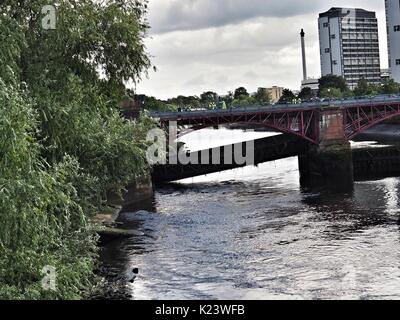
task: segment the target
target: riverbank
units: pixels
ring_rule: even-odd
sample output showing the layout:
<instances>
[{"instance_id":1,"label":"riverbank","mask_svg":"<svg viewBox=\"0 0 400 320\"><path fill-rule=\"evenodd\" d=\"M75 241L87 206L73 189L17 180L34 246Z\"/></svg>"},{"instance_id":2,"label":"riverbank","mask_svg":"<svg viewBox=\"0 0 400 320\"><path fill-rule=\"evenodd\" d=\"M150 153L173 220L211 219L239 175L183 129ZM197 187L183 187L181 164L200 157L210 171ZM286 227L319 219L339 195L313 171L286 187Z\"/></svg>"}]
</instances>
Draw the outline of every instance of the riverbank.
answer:
<instances>
[{"instance_id":1,"label":"riverbank","mask_svg":"<svg viewBox=\"0 0 400 320\"><path fill-rule=\"evenodd\" d=\"M98 233L100 237L98 245L100 249L99 259L95 273L101 280L97 287L88 299L93 300L103 299L112 300L127 300L132 298L128 288L133 278L132 270L135 268L126 268L126 261L118 253L119 251L117 247L127 245L132 238L139 234L120 218L126 210L135 212L135 211L151 207L152 206L154 195L153 185L150 179L136 184L130 184L126 189L122 197L115 195L110 197L109 211L97 214L95 220L98 225Z\"/></svg>"}]
</instances>

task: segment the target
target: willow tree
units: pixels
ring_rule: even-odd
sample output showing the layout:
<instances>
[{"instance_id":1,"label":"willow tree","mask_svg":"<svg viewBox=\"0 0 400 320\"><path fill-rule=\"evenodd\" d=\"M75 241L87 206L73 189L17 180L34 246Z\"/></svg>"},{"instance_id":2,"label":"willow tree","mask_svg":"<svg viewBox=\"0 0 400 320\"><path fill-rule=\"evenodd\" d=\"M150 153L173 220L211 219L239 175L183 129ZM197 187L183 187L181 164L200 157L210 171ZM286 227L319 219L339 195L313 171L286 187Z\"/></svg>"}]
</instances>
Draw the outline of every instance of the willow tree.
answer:
<instances>
[{"instance_id":1,"label":"willow tree","mask_svg":"<svg viewBox=\"0 0 400 320\"><path fill-rule=\"evenodd\" d=\"M104 167L103 182L106 187L118 188L120 180L125 183L137 174L143 174L146 169L144 155L140 150L143 145L144 132L131 133L139 128L123 123L118 114L117 107L124 95L126 82L138 82L151 65L144 43L144 38L149 27L146 20L147 2L135 0L107 0L103 1L87 0L60 0L54 2L56 21L54 29L43 28L43 23L46 16L43 12L43 7L48 4L48 0L33 0L28 2L21 0L6 0L1 6L4 15L13 19L19 27L19 34L25 39L17 62L19 80L26 84L34 98L41 120L40 141L44 144L43 155L49 163L59 161L66 153L77 157L80 163L89 173L98 174ZM129 143L134 137L137 143L136 147ZM93 159L102 162L94 164Z\"/></svg>"},{"instance_id":2,"label":"willow tree","mask_svg":"<svg viewBox=\"0 0 400 320\"><path fill-rule=\"evenodd\" d=\"M47 0L3 0L0 5L0 120L0 194L0 298L78 298L91 284L95 250L95 237L89 219L105 202L108 190L120 191L127 183L148 174L148 168L145 158L145 134L149 126L148 122L132 122L121 119L117 106L125 92L125 85L128 81L137 82L151 65L144 43L148 25L145 18L147 9L146 1L112 0L108 1L72 0L59 0L54 3L56 22L54 28L43 28L44 6L49 4ZM42 272L46 265L54 266L58 274L58 287L54 290L46 290L41 286Z\"/></svg>"}]
</instances>

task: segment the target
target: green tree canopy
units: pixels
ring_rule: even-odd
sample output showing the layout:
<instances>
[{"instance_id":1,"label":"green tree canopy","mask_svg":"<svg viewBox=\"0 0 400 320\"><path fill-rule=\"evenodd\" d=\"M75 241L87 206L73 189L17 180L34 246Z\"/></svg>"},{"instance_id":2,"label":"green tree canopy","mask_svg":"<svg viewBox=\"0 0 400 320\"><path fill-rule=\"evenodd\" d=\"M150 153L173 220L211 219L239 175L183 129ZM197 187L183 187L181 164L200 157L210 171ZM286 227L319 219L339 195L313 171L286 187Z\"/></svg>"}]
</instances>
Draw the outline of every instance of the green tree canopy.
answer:
<instances>
[{"instance_id":1,"label":"green tree canopy","mask_svg":"<svg viewBox=\"0 0 400 320\"><path fill-rule=\"evenodd\" d=\"M247 96L242 96L240 97L242 98L233 100L232 105L234 107L244 107L257 104L258 102L256 98L255 97Z\"/></svg>"},{"instance_id":2,"label":"green tree canopy","mask_svg":"<svg viewBox=\"0 0 400 320\"><path fill-rule=\"evenodd\" d=\"M61 0L57 2L56 9L57 22L55 30L46 30L42 28L42 16L41 9L49 2L44 0L33 0L28 2L21 0L5 0L1 6L2 14L14 18L15 23L19 26L20 34L25 40L25 45L20 47L21 51L20 58L18 62L20 80L25 82L33 89L39 90L44 87L54 90L59 90L61 86L65 85L69 74L78 75L82 80L97 84L104 93L114 98L115 103L121 99L125 92L124 84L128 81L137 82L150 66L150 61L144 45L143 38L148 28L144 17L147 10L147 5L146 1L110 0L99 5L95 0L76 1L72 0Z\"/></svg>"},{"instance_id":3,"label":"green tree canopy","mask_svg":"<svg viewBox=\"0 0 400 320\"><path fill-rule=\"evenodd\" d=\"M357 86L354 90L355 97L356 96L363 96L367 95L371 93L371 88L367 80L363 78L359 80Z\"/></svg>"},{"instance_id":4,"label":"green tree canopy","mask_svg":"<svg viewBox=\"0 0 400 320\"><path fill-rule=\"evenodd\" d=\"M336 88L340 90L342 92L348 91L349 89L346 83L344 78L339 76L333 75L328 75L320 78L319 83L319 88L320 92L326 89L331 88Z\"/></svg>"},{"instance_id":5,"label":"green tree canopy","mask_svg":"<svg viewBox=\"0 0 400 320\"><path fill-rule=\"evenodd\" d=\"M165 112L170 111L177 111L178 106L168 102L162 101L152 96L144 96L144 108L148 110L155 111Z\"/></svg>"},{"instance_id":6,"label":"green tree canopy","mask_svg":"<svg viewBox=\"0 0 400 320\"><path fill-rule=\"evenodd\" d=\"M315 96L310 87L304 87L300 92L298 96L298 98L302 100L302 101L306 100L310 100L311 99Z\"/></svg>"},{"instance_id":7,"label":"green tree canopy","mask_svg":"<svg viewBox=\"0 0 400 320\"><path fill-rule=\"evenodd\" d=\"M244 97L249 97L249 93L247 91L244 87L240 87L236 89L234 93L234 99L237 100L238 100Z\"/></svg>"},{"instance_id":8,"label":"green tree canopy","mask_svg":"<svg viewBox=\"0 0 400 320\"><path fill-rule=\"evenodd\" d=\"M284 89L282 93L282 95L278 103L292 103L296 98L295 94L289 89Z\"/></svg>"},{"instance_id":9,"label":"green tree canopy","mask_svg":"<svg viewBox=\"0 0 400 320\"><path fill-rule=\"evenodd\" d=\"M0 144L2 148L0 160L0 211L3 220L0 226L0 299L34 299L53 298L76 299L84 295L93 283L93 271L96 255L96 238L90 218L105 206L110 191L118 193L128 184L149 175L149 169L145 156L147 131L154 125L144 117L133 122L121 118L118 106L125 94L127 81L137 82L151 65L143 42L148 26L145 17L147 6L146 1L111 0L104 2L92 0L58 0L56 6L57 21L55 30L42 28L42 8L49 3L44 0L3 0L0 5L0 118ZM46 291L41 286L42 270L47 264L57 269L58 280L56 291Z\"/></svg>"},{"instance_id":10,"label":"green tree canopy","mask_svg":"<svg viewBox=\"0 0 400 320\"><path fill-rule=\"evenodd\" d=\"M254 97L257 101L258 102L262 104L269 104L271 101L271 95L263 88L259 88L257 91L257 92Z\"/></svg>"},{"instance_id":11,"label":"green tree canopy","mask_svg":"<svg viewBox=\"0 0 400 320\"><path fill-rule=\"evenodd\" d=\"M321 91L320 92L320 97L325 98L342 98L344 97L344 93L338 88L334 87L330 88L326 88Z\"/></svg>"},{"instance_id":12,"label":"green tree canopy","mask_svg":"<svg viewBox=\"0 0 400 320\"><path fill-rule=\"evenodd\" d=\"M386 94L396 94L400 92L400 85L393 80L394 79L391 79L384 81L381 87L381 93Z\"/></svg>"},{"instance_id":13,"label":"green tree canopy","mask_svg":"<svg viewBox=\"0 0 400 320\"><path fill-rule=\"evenodd\" d=\"M200 95L200 100L202 104L205 104L214 103L218 101L218 94L212 91L208 91L203 93Z\"/></svg>"},{"instance_id":14,"label":"green tree canopy","mask_svg":"<svg viewBox=\"0 0 400 320\"><path fill-rule=\"evenodd\" d=\"M199 97L197 96L183 96L181 95L176 98L170 99L167 101L170 103L178 105L180 107L191 109L199 108L201 106L201 102Z\"/></svg>"},{"instance_id":15,"label":"green tree canopy","mask_svg":"<svg viewBox=\"0 0 400 320\"><path fill-rule=\"evenodd\" d=\"M217 105L219 101L219 96L216 92L210 91L209 91L202 93L200 96L200 102L203 107L212 108L216 108Z\"/></svg>"},{"instance_id":16,"label":"green tree canopy","mask_svg":"<svg viewBox=\"0 0 400 320\"><path fill-rule=\"evenodd\" d=\"M369 83L366 79L362 78L358 81L357 87L353 90L354 95L357 96L361 97L362 96L375 95L379 93L382 89L379 87L373 84Z\"/></svg>"}]
</instances>

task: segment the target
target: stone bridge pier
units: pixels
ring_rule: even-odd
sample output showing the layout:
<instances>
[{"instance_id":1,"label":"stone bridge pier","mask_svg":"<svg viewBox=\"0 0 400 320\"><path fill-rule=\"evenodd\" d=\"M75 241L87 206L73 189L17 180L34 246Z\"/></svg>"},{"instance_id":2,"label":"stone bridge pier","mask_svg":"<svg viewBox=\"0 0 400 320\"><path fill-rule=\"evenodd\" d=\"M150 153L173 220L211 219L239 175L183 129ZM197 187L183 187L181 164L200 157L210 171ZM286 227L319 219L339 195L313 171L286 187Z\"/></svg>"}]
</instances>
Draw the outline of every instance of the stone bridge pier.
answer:
<instances>
[{"instance_id":1,"label":"stone bridge pier","mask_svg":"<svg viewBox=\"0 0 400 320\"><path fill-rule=\"evenodd\" d=\"M325 185L341 191L347 189L352 188L354 179L353 168L353 161L350 143L346 137L344 125L344 115L342 109L333 107L321 109L319 117L319 126L318 131L319 141L319 145L309 145L307 152L298 157L299 161L300 181L303 186Z\"/></svg>"}]
</instances>

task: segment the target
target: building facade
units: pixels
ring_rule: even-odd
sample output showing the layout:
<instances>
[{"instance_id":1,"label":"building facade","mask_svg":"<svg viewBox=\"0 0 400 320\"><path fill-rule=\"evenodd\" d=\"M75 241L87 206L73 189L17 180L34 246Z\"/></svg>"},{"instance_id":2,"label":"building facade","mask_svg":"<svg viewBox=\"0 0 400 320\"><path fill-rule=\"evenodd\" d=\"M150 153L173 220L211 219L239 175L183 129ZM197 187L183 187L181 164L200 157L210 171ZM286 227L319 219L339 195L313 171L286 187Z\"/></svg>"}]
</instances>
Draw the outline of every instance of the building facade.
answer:
<instances>
[{"instance_id":1,"label":"building facade","mask_svg":"<svg viewBox=\"0 0 400 320\"><path fill-rule=\"evenodd\" d=\"M381 69L381 78L382 82L386 82L386 81L390 80L391 76L390 70L388 69Z\"/></svg>"},{"instance_id":2,"label":"building facade","mask_svg":"<svg viewBox=\"0 0 400 320\"><path fill-rule=\"evenodd\" d=\"M266 88L259 88L260 91L261 89L264 93L264 94L269 96L271 100L271 103L277 103L280 99L282 96L284 88L276 86L272 86L274 87Z\"/></svg>"},{"instance_id":3,"label":"building facade","mask_svg":"<svg viewBox=\"0 0 400 320\"><path fill-rule=\"evenodd\" d=\"M389 65L390 72L391 78L400 83L400 2L397 0L385 0L386 17L387 29L388 43Z\"/></svg>"},{"instance_id":4,"label":"building facade","mask_svg":"<svg viewBox=\"0 0 400 320\"><path fill-rule=\"evenodd\" d=\"M301 86L301 90L303 90L305 88L310 88L313 94L316 95L318 94L319 88L319 79L313 78L309 78L307 79L302 81Z\"/></svg>"},{"instance_id":5,"label":"building facade","mask_svg":"<svg viewBox=\"0 0 400 320\"><path fill-rule=\"evenodd\" d=\"M372 12L361 9L337 8L331 8L330 10L319 15L319 34L321 65L321 72L322 76L329 75L335 75L344 77L349 87L353 90L357 85L359 80L363 78L370 83L379 84L381 81L379 46L378 28L378 24L375 12Z\"/></svg>"}]
</instances>

